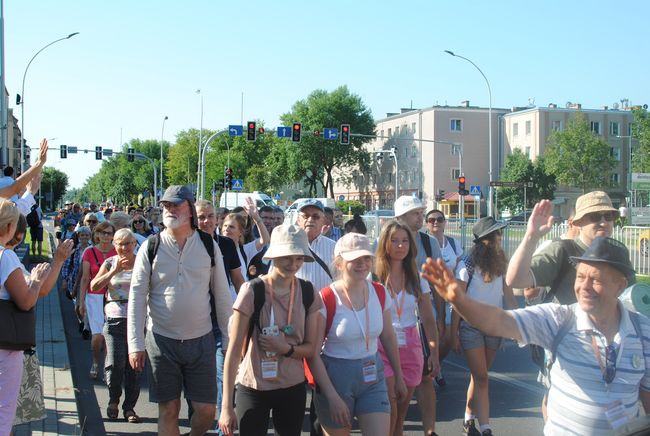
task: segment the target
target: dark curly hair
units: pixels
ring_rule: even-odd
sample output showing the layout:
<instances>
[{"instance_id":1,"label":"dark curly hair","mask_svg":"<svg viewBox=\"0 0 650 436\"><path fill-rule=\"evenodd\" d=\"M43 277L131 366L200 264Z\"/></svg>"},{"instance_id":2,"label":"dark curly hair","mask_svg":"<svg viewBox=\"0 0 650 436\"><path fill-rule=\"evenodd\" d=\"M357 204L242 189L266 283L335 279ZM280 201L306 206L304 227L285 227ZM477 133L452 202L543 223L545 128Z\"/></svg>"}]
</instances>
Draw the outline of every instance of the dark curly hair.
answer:
<instances>
[{"instance_id":1,"label":"dark curly hair","mask_svg":"<svg viewBox=\"0 0 650 436\"><path fill-rule=\"evenodd\" d=\"M488 283L497 277L505 275L507 268L507 260L504 251L501 246L496 243L497 232L493 232L488 235L475 242L470 254L471 260L476 267L480 268L484 282Z\"/></svg>"}]
</instances>

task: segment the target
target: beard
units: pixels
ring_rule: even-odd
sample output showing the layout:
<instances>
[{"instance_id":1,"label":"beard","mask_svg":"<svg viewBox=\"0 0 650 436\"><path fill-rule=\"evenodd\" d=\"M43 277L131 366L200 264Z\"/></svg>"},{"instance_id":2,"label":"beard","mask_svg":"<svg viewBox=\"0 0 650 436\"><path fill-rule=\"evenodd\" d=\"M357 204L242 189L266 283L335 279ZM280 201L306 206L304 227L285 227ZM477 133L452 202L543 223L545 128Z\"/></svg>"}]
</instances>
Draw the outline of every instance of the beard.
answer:
<instances>
[{"instance_id":1,"label":"beard","mask_svg":"<svg viewBox=\"0 0 650 436\"><path fill-rule=\"evenodd\" d=\"M172 229L176 229L182 226L188 222L188 218L186 217L164 217L163 220L163 224L168 228Z\"/></svg>"}]
</instances>

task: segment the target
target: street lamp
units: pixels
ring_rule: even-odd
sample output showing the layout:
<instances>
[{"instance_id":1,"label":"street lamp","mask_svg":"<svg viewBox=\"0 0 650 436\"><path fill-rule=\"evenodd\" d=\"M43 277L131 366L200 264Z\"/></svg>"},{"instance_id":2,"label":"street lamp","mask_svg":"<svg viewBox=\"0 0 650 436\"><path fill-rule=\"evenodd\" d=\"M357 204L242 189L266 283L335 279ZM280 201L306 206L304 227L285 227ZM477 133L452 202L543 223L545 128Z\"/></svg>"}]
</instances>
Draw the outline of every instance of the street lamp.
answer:
<instances>
[{"instance_id":1,"label":"street lamp","mask_svg":"<svg viewBox=\"0 0 650 436\"><path fill-rule=\"evenodd\" d=\"M491 131L492 129L492 97L490 84L487 78L481 69L471 60L463 56L456 54L449 50L444 50L444 52L452 56L465 60L474 66L484 78L487 85L489 96L489 109L488 113L489 121L488 119L489 151L489 181L493 182L493 160L492 137ZM494 188L490 182L489 190L488 213L489 216L493 216L493 200Z\"/></svg>"},{"instance_id":2,"label":"street lamp","mask_svg":"<svg viewBox=\"0 0 650 436\"><path fill-rule=\"evenodd\" d=\"M195 94L200 94L201 98L201 105L200 126L198 152L197 176L197 188L196 186L197 197L199 197L199 187L201 182L200 178L201 174L201 162L202 158L201 154L202 144L203 117L203 94L201 93L201 89L197 89Z\"/></svg>"},{"instance_id":3,"label":"street lamp","mask_svg":"<svg viewBox=\"0 0 650 436\"><path fill-rule=\"evenodd\" d=\"M165 116L162 123L161 135L160 148L160 190L162 193L163 189L163 143L164 133L165 123L167 119L168 121L168 116ZM158 197L158 193L156 192L154 196L155 199L159 198Z\"/></svg>"},{"instance_id":4,"label":"street lamp","mask_svg":"<svg viewBox=\"0 0 650 436\"><path fill-rule=\"evenodd\" d=\"M29 67L36 57L43 51L55 43L69 39L80 33L78 32L74 32L62 38L53 41L43 47L35 53L28 63L25 69L22 82L21 95L16 97L16 104L21 106L21 175L24 171L24 160L25 143L24 118L24 103L25 83L26 75L28 71Z\"/></svg>"}]
</instances>

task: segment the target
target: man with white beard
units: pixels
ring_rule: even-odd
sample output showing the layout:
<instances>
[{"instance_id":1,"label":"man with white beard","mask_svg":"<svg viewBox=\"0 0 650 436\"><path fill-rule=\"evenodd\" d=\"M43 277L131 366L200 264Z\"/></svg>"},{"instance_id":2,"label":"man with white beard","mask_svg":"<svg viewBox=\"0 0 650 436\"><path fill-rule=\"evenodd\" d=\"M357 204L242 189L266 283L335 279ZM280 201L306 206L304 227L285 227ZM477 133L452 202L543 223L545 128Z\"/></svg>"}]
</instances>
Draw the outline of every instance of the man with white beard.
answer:
<instances>
[{"instance_id":1,"label":"man with white beard","mask_svg":"<svg viewBox=\"0 0 650 436\"><path fill-rule=\"evenodd\" d=\"M186 398L192 402L194 412L191 419L191 434L204 434L209 430L214 419L217 396L215 346L211 317L215 315L221 331L223 346L227 347L228 337L227 324L232 312L232 302L219 247L210 235L199 231L193 195L186 186L169 186L160 201L165 229L160 234L151 236L142 246L138 253L133 270L128 309L128 343L130 364L137 371L143 371L146 351L150 384L150 401L159 403L158 434L179 434L178 423L181 390L185 391Z\"/></svg>"}]
</instances>

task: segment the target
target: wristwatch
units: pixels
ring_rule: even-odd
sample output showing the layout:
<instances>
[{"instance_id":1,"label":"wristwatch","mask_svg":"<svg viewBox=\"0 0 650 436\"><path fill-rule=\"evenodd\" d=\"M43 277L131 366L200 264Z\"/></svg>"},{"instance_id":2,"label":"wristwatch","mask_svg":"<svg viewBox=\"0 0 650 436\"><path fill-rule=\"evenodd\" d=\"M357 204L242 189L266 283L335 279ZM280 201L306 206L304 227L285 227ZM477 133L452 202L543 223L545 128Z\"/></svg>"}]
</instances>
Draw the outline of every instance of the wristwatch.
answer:
<instances>
[{"instance_id":1,"label":"wristwatch","mask_svg":"<svg viewBox=\"0 0 650 436\"><path fill-rule=\"evenodd\" d=\"M287 357L291 357L294 352L294 345L292 344L290 344L290 350L282 356Z\"/></svg>"}]
</instances>

